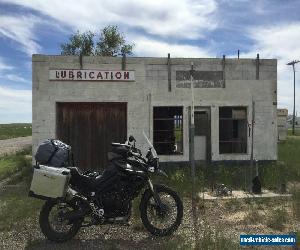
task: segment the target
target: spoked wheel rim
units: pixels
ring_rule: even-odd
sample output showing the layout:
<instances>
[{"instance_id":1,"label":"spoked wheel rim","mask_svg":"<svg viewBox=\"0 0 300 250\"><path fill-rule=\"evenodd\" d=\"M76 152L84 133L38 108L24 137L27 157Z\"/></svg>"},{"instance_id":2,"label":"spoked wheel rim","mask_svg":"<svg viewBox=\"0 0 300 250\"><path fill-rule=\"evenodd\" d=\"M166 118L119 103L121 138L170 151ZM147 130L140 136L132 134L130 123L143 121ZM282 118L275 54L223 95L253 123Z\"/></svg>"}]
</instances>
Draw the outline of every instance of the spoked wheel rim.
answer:
<instances>
[{"instance_id":1,"label":"spoked wheel rim","mask_svg":"<svg viewBox=\"0 0 300 250\"><path fill-rule=\"evenodd\" d=\"M177 203L173 196L165 192L160 192L156 194L159 196L162 204L162 208L161 210L155 201L153 196L151 196L149 200L148 200L146 213L149 223L155 228L159 230L167 230L173 226L176 223L178 215L178 210Z\"/></svg>"},{"instance_id":2,"label":"spoked wheel rim","mask_svg":"<svg viewBox=\"0 0 300 250\"><path fill-rule=\"evenodd\" d=\"M72 223L68 220L64 219L64 215L69 212L73 211L74 209L66 203L57 203L55 204L54 204L49 213L49 215L48 219L50 228L56 233L59 234L67 234L72 230L74 223Z\"/></svg>"}]
</instances>

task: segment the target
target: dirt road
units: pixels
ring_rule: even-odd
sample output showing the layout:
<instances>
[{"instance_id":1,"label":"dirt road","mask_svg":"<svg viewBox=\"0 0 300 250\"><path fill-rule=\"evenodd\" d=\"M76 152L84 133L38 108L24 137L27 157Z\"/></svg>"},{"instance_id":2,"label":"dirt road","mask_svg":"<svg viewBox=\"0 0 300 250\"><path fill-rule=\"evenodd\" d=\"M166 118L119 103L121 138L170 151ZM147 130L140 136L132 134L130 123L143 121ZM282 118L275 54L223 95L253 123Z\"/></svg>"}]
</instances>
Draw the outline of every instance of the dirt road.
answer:
<instances>
[{"instance_id":1,"label":"dirt road","mask_svg":"<svg viewBox=\"0 0 300 250\"><path fill-rule=\"evenodd\" d=\"M0 155L11 153L14 153L23 149L24 147L29 146L32 144L32 136L27 136L29 137L21 137L9 139L4 140L0 140Z\"/></svg>"}]
</instances>

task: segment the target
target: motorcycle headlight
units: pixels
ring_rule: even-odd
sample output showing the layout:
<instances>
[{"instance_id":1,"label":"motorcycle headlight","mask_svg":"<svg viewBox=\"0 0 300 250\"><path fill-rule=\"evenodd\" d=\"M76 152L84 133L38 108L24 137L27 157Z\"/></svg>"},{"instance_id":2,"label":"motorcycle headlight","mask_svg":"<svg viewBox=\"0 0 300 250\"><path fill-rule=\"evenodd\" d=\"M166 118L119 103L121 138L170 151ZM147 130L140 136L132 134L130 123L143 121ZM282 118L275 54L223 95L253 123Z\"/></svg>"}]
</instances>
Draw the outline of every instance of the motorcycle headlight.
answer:
<instances>
[{"instance_id":1,"label":"motorcycle headlight","mask_svg":"<svg viewBox=\"0 0 300 250\"><path fill-rule=\"evenodd\" d=\"M159 167L159 159L157 158L153 158L150 164L150 165L156 169L160 168Z\"/></svg>"}]
</instances>

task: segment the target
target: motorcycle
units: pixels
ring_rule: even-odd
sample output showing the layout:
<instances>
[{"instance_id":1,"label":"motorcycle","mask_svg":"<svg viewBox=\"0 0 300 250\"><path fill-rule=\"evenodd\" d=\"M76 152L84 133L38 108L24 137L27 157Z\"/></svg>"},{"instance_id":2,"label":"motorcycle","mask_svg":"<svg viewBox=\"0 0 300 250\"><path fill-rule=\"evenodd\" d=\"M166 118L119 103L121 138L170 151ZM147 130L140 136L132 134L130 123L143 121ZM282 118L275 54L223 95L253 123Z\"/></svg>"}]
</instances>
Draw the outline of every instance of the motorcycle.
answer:
<instances>
[{"instance_id":1,"label":"motorcycle","mask_svg":"<svg viewBox=\"0 0 300 250\"><path fill-rule=\"evenodd\" d=\"M82 173L77 167L71 166L66 166L63 175L68 171L68 175L65 193L57 198L52 198L36 195L31 191L31 196L38 198L47 199L40 212L39 222L42 233L51 241L62 242L69 240L75 236L81 227L87 227L95 225L114 224L122 224L128 225L132 207L132 201L144 190L140 201L139 208L140 216L143 224L150 233L156 236L164 236L172 234L180 226L183 215L183 206L180 198L175 191L164 185L153 184L150 178L150 174L157 174L167 177L166 173L160 169L158 155L150 141L144 133L144 136L149 146L146 156L144 157L139 149L135 147L136 139L132 136L124 143L112 143L112 150L108 154L109 164L102 174L95 172L90 172Z\"/></svg>"}]
</instances>

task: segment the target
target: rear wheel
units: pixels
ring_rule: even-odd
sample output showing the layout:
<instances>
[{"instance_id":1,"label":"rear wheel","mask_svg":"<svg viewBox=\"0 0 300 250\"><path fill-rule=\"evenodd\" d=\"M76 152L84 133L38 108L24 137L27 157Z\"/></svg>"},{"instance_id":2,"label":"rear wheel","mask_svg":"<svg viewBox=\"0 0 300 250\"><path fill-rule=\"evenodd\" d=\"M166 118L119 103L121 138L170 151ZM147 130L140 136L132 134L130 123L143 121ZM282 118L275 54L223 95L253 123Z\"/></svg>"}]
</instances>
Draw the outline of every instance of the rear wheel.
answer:
<instances>
[{"instance_id":1,"label":"rear wheel","mask_svg":"<svg viewBox=\"0 0 300 250\"><path fill-rule=\"evenodd\" d=\"M183 215L183 206L181 200L175 191L165 186L161 185L155 185L154 187L156 192L160 199L162 204L162 209L159 208L154 199L153 195L151 191L146 191L142 198L140 208L141 218L144 225L151 234L158 236L164 236L172 234L178 228L181 223Z\"/></svg>"},{"instance_id":2,"label":"rear wheel","mask_svg":"<svg viewBox=\"0 0 300 250\"><path fill-rule=\"evenodd\" d=\"M41 210L39 219L40 227L42 232L49 240L57 242L63 242L69 240L75 236L79 230L81 226L83 219L78 219L74 221L64 220L63 215L67 213L76 210L72 206L66 203L63 203L56 200L48 200L44 205Z\"/></svg>"}]
</instances>

